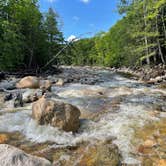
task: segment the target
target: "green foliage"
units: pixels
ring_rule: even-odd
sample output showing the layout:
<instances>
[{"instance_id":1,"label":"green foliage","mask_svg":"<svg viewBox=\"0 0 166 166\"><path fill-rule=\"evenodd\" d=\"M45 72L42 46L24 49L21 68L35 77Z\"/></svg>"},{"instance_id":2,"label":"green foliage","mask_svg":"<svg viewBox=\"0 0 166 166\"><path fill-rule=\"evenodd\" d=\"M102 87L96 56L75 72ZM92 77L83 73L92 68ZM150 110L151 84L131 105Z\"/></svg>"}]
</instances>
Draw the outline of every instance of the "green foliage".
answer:
<instances>
[{"instance_id":1,"label":"green foliage","mask_svg":"<svg viewBox=\"0 0 166 166\"><path fill-rule=\"evenodd\" d=\"M10 70L22 68L27 68L34 69L42 66L49 60L58 52L61 45L63 41L63 37L61 33L58 28L58 22L57 17L52 9L49 9L49 12L44 17L39 10L37 5L38 1L36 0L5 0L0 2L0 69L5 70ZM52 37L51 41L50 41L49 37ZM49 47L49 52L48 50Z\"/></svg>"},{"instance_id":2,"label":"green foliage","mask_svg":"<svg viewBox=\"0 0 166 166\"><path fill-rule=\"evenodd\" d=\"M14 67L22 63L22 59L23 59L22 55L21 44L22 39L18 32L17 31L17 25L12 24L7 21L3 21L1 25L2 25L2 29L3 33L1 36L0 45L1 54L0 52L0 62L1 66L0 67L3 69L8 68L8 70L12 70L13 68ZM18 56L15 56L16 55Z\"/></svg>"},{"instance_id":3,"label":"green foliage","mask_svg":"<svg viewBox=\"0 0 166 166\"><path fill-rule=\"evenodd\" d=\"M71 63L75 65L91 65L95 60L93 56L94 54L95 56L95 53L93 49L94 47L94 43L93 39L81 39L83 40L79 40L73 43L72 48L69 48L72 50L70 50L72 55L71 59Z\"/></svg>"},{"instance_id":4,"label":"green foliage","mask_svg":"<svg viewBox=\"0 0 166 166\"><path fill-rule=\"evenodd\" d=\"M86 65L84 64L89 64L89 60L92 65L113 66L117 67L125 65L126 66L134 66L140 64L146 63L147 65L161 63L166 64L166 4L165 0L121 0L118 6L119 8L119 12L126 15L119 21L107 32L102 32L98 34L94 37L89 39L83 39L78 41L74 43L73 51L72 52L71 57L75 60L75 58L79 60L79 64ZM93 56L94 61L91 60ZM81 59L85 59L86 56L86 61ZM71 61L74 63L75 65L75 61Z\"/></svg>"},{"instance_id":5,"label":"green foliage","mask_svg":"<svg viewBox=\"0 0 166 166\"><path fill-rule=\"evenodd\" d=\"M60 50L64 48L61 54L59 54L52 63L56 64L79 65L93 65L117 67L124 66L133 66L143 64L145 63L149 65L151 64L166 63L166 4L165 0L118 0L120 1L118 5L119 13L121 13L125 16L106 32L100 32L93 37L77 40L72 43L64 42L63 34L59 29L59 16L53 9L49 9L48 13L44 14L40 12L37 4L38 0L4 0L0 2L0 70L16 70L24 68L35 69L42 67L54 57L55 57Z\"/></svg>"}]
</instances>

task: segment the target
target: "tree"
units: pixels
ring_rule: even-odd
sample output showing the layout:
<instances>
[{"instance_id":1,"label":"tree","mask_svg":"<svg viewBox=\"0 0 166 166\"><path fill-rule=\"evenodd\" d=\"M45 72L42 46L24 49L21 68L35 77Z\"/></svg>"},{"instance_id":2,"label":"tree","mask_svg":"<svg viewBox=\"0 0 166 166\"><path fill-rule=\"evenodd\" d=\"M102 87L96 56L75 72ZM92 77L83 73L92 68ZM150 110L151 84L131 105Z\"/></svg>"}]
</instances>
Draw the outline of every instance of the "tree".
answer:
<instances>
[{"instance_id":1,"label":"tree","mask_svg":"<svg viewBox=\"0 0 166 166\"><path fill-rule=\"evenodd\" d=\"M62 33L58 29L58 25L57 16L51 8L45 18L41 12L40 13L37 3L39 2L36 0L5 0L0 2L0 68L4 70L11 70L20 68L31 69L36 69L43 66L53 55L57 53L58 49L62 46L63 37Z\"/></svg>"},{"instance_id":2,"label":"tree","mask_svg":"<svg viewBox=\"0 0 166 166\"><path fill-rule=\"evenodd\" d=\"M64 39L62 33L61 31L60 33L58 22L58 14L54 12L52 8L49 8L49 10L47 14L46 15L44 24L45 26L45 30L47 38L48 50L48 59L52 58L61 48L61 46L63 43Z\"/></svg>"},{"instance_id":3,"label":"tree","mask_svg":"<svg viewBox=\"0 0 166 166\"><path fill-rule=\"evenodd\" d=\"M19 25L18 27L17 23L12 20L12 15L11 17L10 12L13 8L12 4L11 6L11 2L13 3L13 1L9 2L7 1L2 1L4 2L0 2L0 10L1 8L0 17L0 57L0 68L4 70L5 69L11 70L16 66L19 64L22 64L23 57L22 55L21 44L23 37L20 32Z\"/></svg>"},{"instance_id":4,"label":"tree","mask_svg":"<svg viewBox=\"0 0 166 166\"><path fill-rule=\"evenodd\" d=\"M132 29L131 27L131 32L132 36L135 41L134 43L136 48L135 53L140 55L140 59L139 57L140 62L143 62L145 59L148 66L150 63L155 63L160 62L165 63L164 57L161 40L160 37L163 38L160 34L159 30L161 26L161 23L159 23L160 13L160 8L165 6L165 1L161 0L158 1L154 0L142 0L144 1L138 0L135 0L131 1L127 3L122 1L121 0L122 7L121 5L120 10L125 8L126 16L126 17L134 19L130 19L130 23L133 27ZM162 22L163 23L163 28L165 24L163 20ZM164 18L164 14L162 14L162 18ZM128 6L126 9L126 4L128 4ZM136 42L139 41L141 42Z\"/></svg>"}]
</instances>

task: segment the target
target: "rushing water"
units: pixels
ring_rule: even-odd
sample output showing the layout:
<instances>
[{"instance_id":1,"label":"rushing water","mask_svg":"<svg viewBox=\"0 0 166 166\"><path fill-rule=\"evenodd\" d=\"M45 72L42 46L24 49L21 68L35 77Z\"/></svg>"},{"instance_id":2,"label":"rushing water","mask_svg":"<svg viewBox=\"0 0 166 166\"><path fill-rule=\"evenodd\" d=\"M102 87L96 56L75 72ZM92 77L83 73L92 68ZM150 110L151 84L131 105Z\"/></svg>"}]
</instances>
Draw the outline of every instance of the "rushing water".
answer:
<instances>
[{"instance_id":1,"label":"rushing water","mask_svg":"<svg viewBox=\"0 0 166 166\"><path fill-rule=\"evenodd\" d=\"M123 162L129 164L141 164L137 157L133 155L136 151L136 144L141 142L141 138L137 139L134 136L137 130L150 123L156 123L166 116L165 112L160 113L155 116L152 113L158 108L160 108L166 112L166 104L165 99L166 95L166 91L158 89L154 86L149 86L142 84L137 81L129 79L117 74L113 74L107 71L101 71L98 73L100 76L102 81L95 85L68 84L63 87L52 87L52 92L56 95L58 100L65 101L77 106L81 110L82 114L81 126L77 134L68 133L60 131L57 129L50 126L39 126L31 117L31 107L29 106L24 110L11 113L5 113L3 109L0 118L0 132L13 132L18 131L24 135L26 139L32 142L40 143L49 141L55 143L51 146L73 146L86 141L93 142L97 140L104 140L110 138L114 138L114 143L117 144L123 157ZM56 99L53 96L52 99Z\"/></svg>"}]
</instances>

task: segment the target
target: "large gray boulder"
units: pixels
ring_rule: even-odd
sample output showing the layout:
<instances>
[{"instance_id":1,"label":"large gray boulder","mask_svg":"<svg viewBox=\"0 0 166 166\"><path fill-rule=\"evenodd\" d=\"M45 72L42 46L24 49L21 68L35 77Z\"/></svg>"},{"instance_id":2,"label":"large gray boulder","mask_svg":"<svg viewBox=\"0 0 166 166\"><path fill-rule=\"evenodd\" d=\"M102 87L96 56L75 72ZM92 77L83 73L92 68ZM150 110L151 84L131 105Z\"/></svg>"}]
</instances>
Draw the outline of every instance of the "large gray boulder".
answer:
<instances>
[{"instance_id":1,"label":"large gray boulder","mask_svg":"<svg viewBox=\"0 0 166 166\"><path fill-rule=\"evenodd\" d=\"M21 150L10 145L4 144L0 144L0 166L51 166L51 163L47 160L43 158L36 157L28 154Z\"/></svg>"},{"instance_id":2,"label":"large gray boulder","mask_svg":"<svg viewBox=\"0 0 166 166\"><path fill-rule=\"evenodd\" d=\"M68 132L71 131L75 132L76 131L77 131L80 125L79 117L80 115L80 110L76 107L70 104L61 102L59 101L55 101L47 99L44 98L46 97L43 97L40 99L32 105L32 117L36 120L38 124L43 125L49 124L54 127L58 127L58 128Z\"/></svg>"}]
</instances>

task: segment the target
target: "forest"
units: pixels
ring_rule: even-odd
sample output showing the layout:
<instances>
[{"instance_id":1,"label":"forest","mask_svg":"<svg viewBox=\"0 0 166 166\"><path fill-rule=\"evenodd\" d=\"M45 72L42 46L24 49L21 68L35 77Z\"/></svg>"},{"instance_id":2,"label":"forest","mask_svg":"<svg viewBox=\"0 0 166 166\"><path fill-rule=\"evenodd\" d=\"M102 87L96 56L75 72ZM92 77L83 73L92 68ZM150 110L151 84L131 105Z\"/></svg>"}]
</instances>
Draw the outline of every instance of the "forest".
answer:
<instances>
[{"instance_id":1,"label":"forest","mask_svg":"<svg viewBox=\"0 0 166 166\"><path fill-rule=\"evenodd\" d=\"M61 29L61 25L58 13L54 10L50 8L47 13L41 13L37 0L4 0L0 2L0 69L10 71L24 69L38 69L44 67L50 66L50 64L67 65L79 65L102 66L114 67L129 66L154 65L162 63L162 64L166 64L166 4L165 0L124 0L118 1L117 8L119 13L123 15L122 19L117 22L114 26L110 28L108 32L99 32L93 37L74 40L70 42L65 41Z\"/></svg>"}]
</instances>

